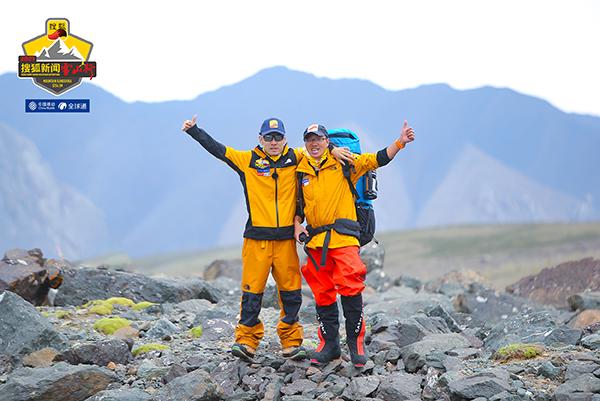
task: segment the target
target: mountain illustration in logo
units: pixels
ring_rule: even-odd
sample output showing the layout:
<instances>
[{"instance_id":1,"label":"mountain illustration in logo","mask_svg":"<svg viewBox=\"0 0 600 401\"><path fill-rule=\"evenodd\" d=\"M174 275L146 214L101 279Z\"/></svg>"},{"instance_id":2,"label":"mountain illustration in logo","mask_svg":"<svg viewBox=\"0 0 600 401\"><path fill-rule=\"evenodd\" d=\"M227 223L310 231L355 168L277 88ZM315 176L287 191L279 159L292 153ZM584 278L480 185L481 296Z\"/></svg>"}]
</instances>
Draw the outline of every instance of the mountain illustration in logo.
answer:
<instances>
[{"instance_id":1,"label":"mountain illustration in logo","mask_svg":"<svg viewBox=\"0 0 600 401\"><path fill-rule=\"evenodd\" d=\"M71 61L75 60L84 61L84 57L80 54L76 47L69 48L61 39L57 39L49 48L44 47L43 49L36 53L37 61L43 61L45 60L50 61Z\"/></svg>"}]
</instances>

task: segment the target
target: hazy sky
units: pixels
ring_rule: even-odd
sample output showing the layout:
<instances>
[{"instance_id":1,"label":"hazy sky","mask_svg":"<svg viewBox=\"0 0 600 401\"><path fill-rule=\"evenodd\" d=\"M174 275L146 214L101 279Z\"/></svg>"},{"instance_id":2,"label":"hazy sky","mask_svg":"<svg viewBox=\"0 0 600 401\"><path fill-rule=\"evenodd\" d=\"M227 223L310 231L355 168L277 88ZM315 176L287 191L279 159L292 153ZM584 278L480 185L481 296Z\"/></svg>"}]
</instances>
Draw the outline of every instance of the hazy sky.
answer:
<instances>
[{"instance_id":1,"label":"hazy sky","mask_svg":"<svg viewBox=\"0 0 600 401\"><path fill-rule=\"evenodd\" d=\"M330 78L365 78L388 89L403 89L430 83L447 83L459 90L487 85L509 88L546 99L563 110L600 116L600 1L585 0L421 1L237 1L156 1L54 2L33 0L2 4L3 35L0 41L0 73L15 72L22 42L43 33L46 19L50 17L69 18L72 33L94 43L91 60L98 62L98 76L95 83L125 100L155 101L193 98L204 92L237 82L264 68L280 65Z\"/></svg>"}]
</instances>

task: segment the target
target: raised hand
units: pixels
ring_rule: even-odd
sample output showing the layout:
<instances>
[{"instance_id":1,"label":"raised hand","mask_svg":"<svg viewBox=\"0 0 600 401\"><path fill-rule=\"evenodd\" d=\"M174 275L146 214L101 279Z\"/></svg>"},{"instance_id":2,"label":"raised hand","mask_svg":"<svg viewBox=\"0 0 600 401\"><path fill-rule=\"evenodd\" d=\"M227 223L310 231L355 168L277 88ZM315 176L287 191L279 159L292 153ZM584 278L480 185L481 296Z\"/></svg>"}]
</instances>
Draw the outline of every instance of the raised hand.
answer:
<instances>
[{"instance_id":1,"label":"raised hand","mask_svg":"<svg viewBox=\"0 0 600 401\"><path fill-rule=\"evenodd\" d=\"M408 124L406 120L405 119L402 129L400 138L400 142L404 144L411 142L415 139L415 134L413 128L408 126Z\"/></svg>"},{"instance_id":2,"label":"raised hand","mask_svg":"<svg viewBox=\"0 0 600 401\"><path fill-rule=\"evenodd\" d=\"M196 125L197 117L197 115L194 115L191 120L185 120L182 127L182 131L186 131Z\"/></svg>"}]
</instances>

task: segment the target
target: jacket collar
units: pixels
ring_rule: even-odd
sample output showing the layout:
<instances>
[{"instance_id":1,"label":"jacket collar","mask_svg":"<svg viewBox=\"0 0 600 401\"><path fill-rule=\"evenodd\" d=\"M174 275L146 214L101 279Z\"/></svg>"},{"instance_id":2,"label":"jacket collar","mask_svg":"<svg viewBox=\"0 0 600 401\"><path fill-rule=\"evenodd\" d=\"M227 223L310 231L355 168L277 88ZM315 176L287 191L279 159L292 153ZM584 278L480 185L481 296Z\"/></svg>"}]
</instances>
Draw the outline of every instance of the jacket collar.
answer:
<instances>
[{"instance_id":1,"label":"jacket collar","mask_svg":"<svg viewBox=\"0 0 600 401\"><path fill-rule=\"evenodd\" d=\"M308 155L301 160L297 168L297 171L315 176L317 174L316 170L320 171L331 167L339 163L333 158L328 149L326 149L319 163L312 157Z\"/></svg>"}]
</instances>

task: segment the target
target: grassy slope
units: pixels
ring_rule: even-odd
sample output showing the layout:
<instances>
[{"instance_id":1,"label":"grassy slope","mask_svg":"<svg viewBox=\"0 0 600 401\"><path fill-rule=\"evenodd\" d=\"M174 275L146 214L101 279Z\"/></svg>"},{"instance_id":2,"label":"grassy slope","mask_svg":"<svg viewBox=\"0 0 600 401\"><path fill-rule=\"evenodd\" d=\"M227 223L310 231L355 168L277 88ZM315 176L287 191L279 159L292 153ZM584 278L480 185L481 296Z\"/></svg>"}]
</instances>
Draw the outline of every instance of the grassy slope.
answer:
<instances>
[{"instance_id":1,"label":"grassy slope","mask_svg":"<svg viewBox=\"0 0 600 401\"><path fill-rule=\"evenodd\" d=\"M600 259L600 223L576 224L481 225L449 227L382 233L376 236L386 249L385 269L392 277L404 274L424 279L434 278L452 270L471 269L479 271L499 289L527 275L536 273L543 268L554 266L562 262L592 256ZM205 267L215 259L240 258L240 246L207 251L160 255L131 261L125 256L113 256L109 262L128 265L137 270L152 274L179 275L201 274ZM107 261L100 258L87 263L92 265Z\"/></svg>"},{"instance_id":2,"label":"grassy slope","mask_svg":"<svg viewBox=\"0 0 600 401\"><path fill-rule=\"evenodd\" d=\"M405 274L425 279L433 278L451 270L464 269L478 270L500 289L522 277L536 273L545 267L550 267L565 261L578 259L589 256L600 257L600 222L587 224L546 224L462 226L379 234L380 242L385 245L386 253L385 269L392 275Z\"/></svg>"}]
</instances>

